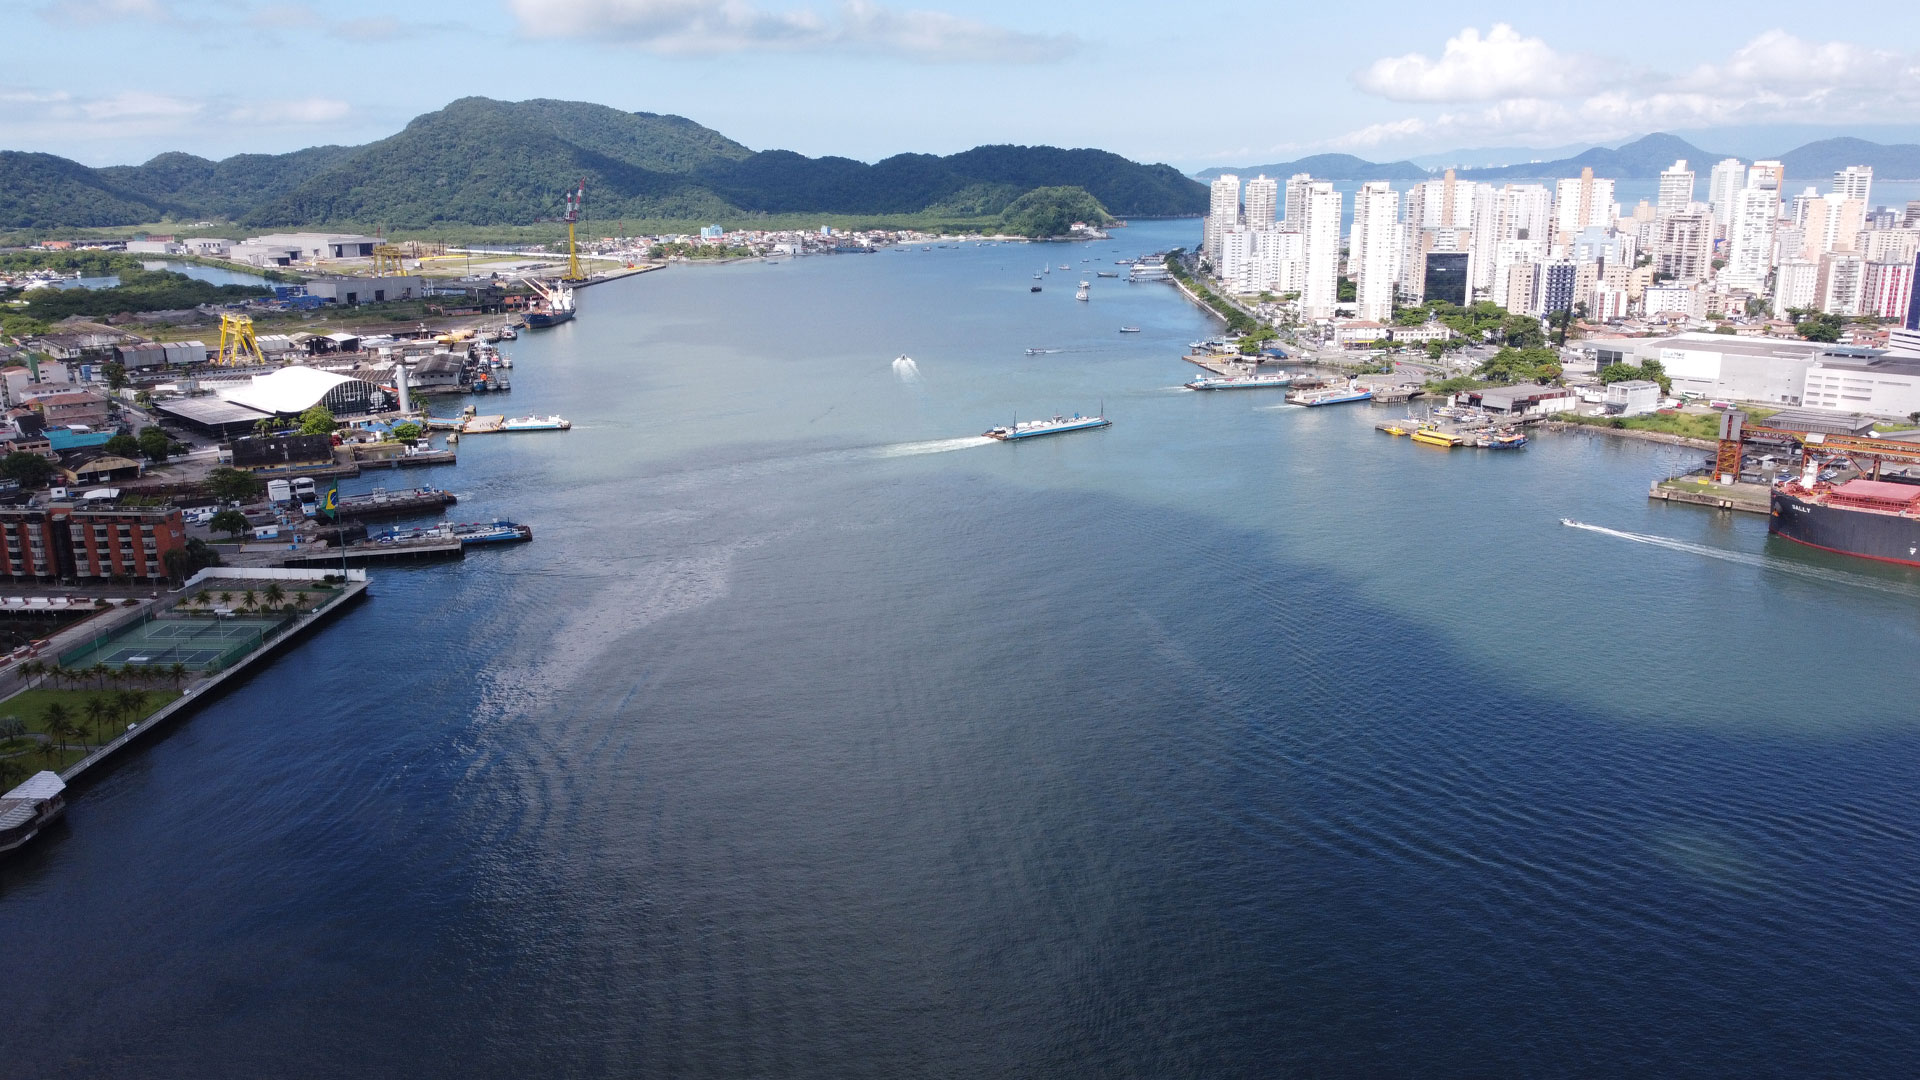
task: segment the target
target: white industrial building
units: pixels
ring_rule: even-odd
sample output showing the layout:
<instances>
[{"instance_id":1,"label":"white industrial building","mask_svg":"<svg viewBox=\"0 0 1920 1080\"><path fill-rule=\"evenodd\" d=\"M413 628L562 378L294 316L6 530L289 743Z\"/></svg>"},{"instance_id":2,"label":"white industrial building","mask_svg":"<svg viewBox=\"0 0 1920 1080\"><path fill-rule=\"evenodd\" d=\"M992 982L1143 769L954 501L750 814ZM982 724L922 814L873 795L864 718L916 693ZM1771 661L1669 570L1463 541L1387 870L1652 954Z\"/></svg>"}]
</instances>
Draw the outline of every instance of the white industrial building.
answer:
<instances>
[{"instance_id":1,"label":"white industrial building","mask_svg":"<svg viewBox=\"0 0 1920 1080\"><path fill-rule=\"evenodd\" d=\"M381 241L377 238L355 234L305 233L270 234L249 238L233 248L237 258L243 248L250 253L257 249L269 252L291 252L294 261L328 260L370 258Z\"/></svg>"},{"instance_id":2,"label":"white industrial building","mask_svg":"<svg viewBox=\"0 0 1920 1080\"><path fill-rule=\"evenodd\" d=\"M1818 408L1891 417L1907 417L1920 411L1920 360L1886 355L1863 349L1858 356L1822 356L1806 373L1804 386L1805 404Z\"/></svg>"},{"instance_id":3,"label":"white industrial building","mask_svg":"<svg viewBox=\"0 0 1920 1080\"><path fill-rule=\"evenodd\" d=\"M1652 380L1634 379L1615 382L1607 385L1605 407L1609 413L1622 416L1634 416L1653 412L1658 409L1661 396L1660 385Z\"/></svg>"},{"instance_id":4,"label":"white industrial building","mask_svg":"<svg viewBox=\"0 0 1920 1080\"><path fill-rule=\"evenodd\" d=\"M1807 371L1827 346L1814 342L1705 333L1688 333L1666 338L1636 341L1633 348L1634 362L1658 361L1671 379L1674 393L1698 395L1710 399L1796 406L1802 404Z\"/></svg>"}]
</instances>

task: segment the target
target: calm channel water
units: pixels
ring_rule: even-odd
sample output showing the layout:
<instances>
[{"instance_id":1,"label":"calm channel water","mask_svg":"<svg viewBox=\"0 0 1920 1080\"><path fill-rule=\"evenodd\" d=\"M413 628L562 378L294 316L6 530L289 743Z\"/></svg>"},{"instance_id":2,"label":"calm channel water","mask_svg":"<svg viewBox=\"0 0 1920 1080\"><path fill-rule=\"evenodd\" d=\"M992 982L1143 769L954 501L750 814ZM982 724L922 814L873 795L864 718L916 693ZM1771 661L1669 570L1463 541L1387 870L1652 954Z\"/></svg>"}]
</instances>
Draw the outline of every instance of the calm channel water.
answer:
<instances>
[{"instance_id":1,"label":"calm channel water","mask_svg":"<svg viewBox=\"0 0 1920 1080\"><path fill-rule=\"evenodd\" d=\"M1122 256L1195 240L1196 222L1144 223L1095 246L990 246L669 270L583 291L578 322L516 342L510 410L563 413L571 433L468 439L458 469L421 477L461 493L460 517L530 521L536 542L441 568L379 572L372 598L85 791L59 829L0 870L0 1077L63 1077L1912 1075L1920 1064L1920 723L1914 707L1920 576L1769 543L1762 520L1648 503L1644 487L1686 454L1592 436L1546 436L1517 454L1432 450L1373 432L1380 408L1288 409L1271 393L1189 394L1180 347L1211 327L1169 287L1096 280L1090 304L1072 300L1072 281ZM1114 428L1011 446L970 438L996 421L1105 405Z\"/></svg>"}]
</instances>

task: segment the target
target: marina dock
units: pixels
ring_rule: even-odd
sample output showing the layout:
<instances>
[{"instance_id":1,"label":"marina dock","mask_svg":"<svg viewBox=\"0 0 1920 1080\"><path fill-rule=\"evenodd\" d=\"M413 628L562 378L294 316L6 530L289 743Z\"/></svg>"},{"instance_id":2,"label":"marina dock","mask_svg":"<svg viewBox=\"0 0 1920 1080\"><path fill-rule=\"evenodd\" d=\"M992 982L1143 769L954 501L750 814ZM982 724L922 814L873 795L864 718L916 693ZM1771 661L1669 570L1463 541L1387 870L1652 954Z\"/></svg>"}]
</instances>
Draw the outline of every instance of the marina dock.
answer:
<instances>
[{"instance_id":1,"label":"marina dock","mask_svg":"<svg viewBox=\"0 0 1920 1080\"><path fill-rule=\"evenodd\" d=\"M434 537L425 539L379 543L351 544L343 548L322 545L292 553L280 560L281 567L318 570L343 567L462 560L466 549L456 537Z\"/></svg>"}]
</instances>

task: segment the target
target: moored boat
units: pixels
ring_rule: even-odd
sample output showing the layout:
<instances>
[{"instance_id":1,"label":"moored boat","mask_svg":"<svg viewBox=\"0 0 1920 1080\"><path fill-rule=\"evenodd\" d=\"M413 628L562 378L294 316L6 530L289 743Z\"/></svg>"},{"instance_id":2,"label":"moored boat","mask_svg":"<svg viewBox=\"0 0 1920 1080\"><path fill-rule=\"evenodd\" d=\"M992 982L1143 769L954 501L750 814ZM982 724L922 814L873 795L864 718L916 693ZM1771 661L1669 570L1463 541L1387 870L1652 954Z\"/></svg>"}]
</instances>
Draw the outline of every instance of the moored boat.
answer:
<instances>
[{"instance_id":1,"label":"moored boat","mask_svg":"<svg viewBox=\"0 0 1920 1080\"><path fill-rule=\"evenodd\" d=\"M557 415L537 416L530 415L503 420L498 430L507 431L569 430L571 426L569 421Z\"/></svg>"},{"instance_id":2,"label":"moored boat","mask_svg":"<svg viewBox=\"0 0 1920 1080\"><path fill-rule=\"evenodd\" d=\"M1413 442L1452 449L1462 445L1465 441L1462 436L1435 428L1422 428L1413 432L1410 438Z\"/></svg>"},{"instance_id":3,"label":"moored boat","mask_svg":"<svg viewBox=\"0 0 1920 1080\"><path fill-rule=\"evenodd\" d=\"M1141 328L1133 326L1123 326L1119 328L1119 332L1124 334L1139 333L1141 332Z\"/></svg>"},{"instance_id":4,"label":"moored boat","mask_svg":"<svg viewBox=\"0 0 1920 1080\"><path fill-rule=\"evenodd\" d=\"M1360 387L1350 382L1346 387L1330 387L1308 390L1296 390L1288 395L1287 400L1290 404L1312 407L1362 401L1371 399L1372 393L1370 389Z\"/></svg>"}]
</instances>

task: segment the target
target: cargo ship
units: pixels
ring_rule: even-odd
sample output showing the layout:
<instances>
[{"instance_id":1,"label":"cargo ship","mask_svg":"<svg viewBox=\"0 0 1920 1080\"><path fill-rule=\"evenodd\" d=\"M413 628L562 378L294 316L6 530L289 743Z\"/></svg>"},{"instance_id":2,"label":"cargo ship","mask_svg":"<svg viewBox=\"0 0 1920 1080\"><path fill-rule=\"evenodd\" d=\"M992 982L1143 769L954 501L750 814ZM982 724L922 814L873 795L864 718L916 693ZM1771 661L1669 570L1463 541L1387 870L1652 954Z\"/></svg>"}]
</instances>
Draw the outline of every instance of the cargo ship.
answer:
<instances>
[{"instance_id":1,"label":"cargo ship","mask_svg":"<svg viewBox=\"0 0 1920 1080\"><path fill-rule=\"evenodd\" d=\"M1047 419L1019 422L993 428L983 433L985 437L1005 441L1011 441L1034 437L1109 426L1113 422L1101 416L1087 417L1076 414L1070 417L1057 415Z\"/></svg>"},{"instance_id":2,"label":"cargo ship","mask_svg":"<svg viewBox=\"0 0 1920 1080\"><path fill-rule=\"evenodd\" d=\"M1183 384L1186 388L1194 390L1226 390L1276 388L1285 388L1291 385L1293 376L1282 374L1269 375L1222 376L1201 378Z\"/></svg>"},{"instance_id":3,"label":"cargo ship","mask_svg":"<svg viewBox=\"0 0 1920 1080\"><path fill-rule=\"evenodd\" d=\"M1855 478L1835 486L1823 483L1787 482L1776 487L1771 496L1770 532L1796 543L1837 553L1920 567L1920 486Z\"/></svg>"}]
</instances>

